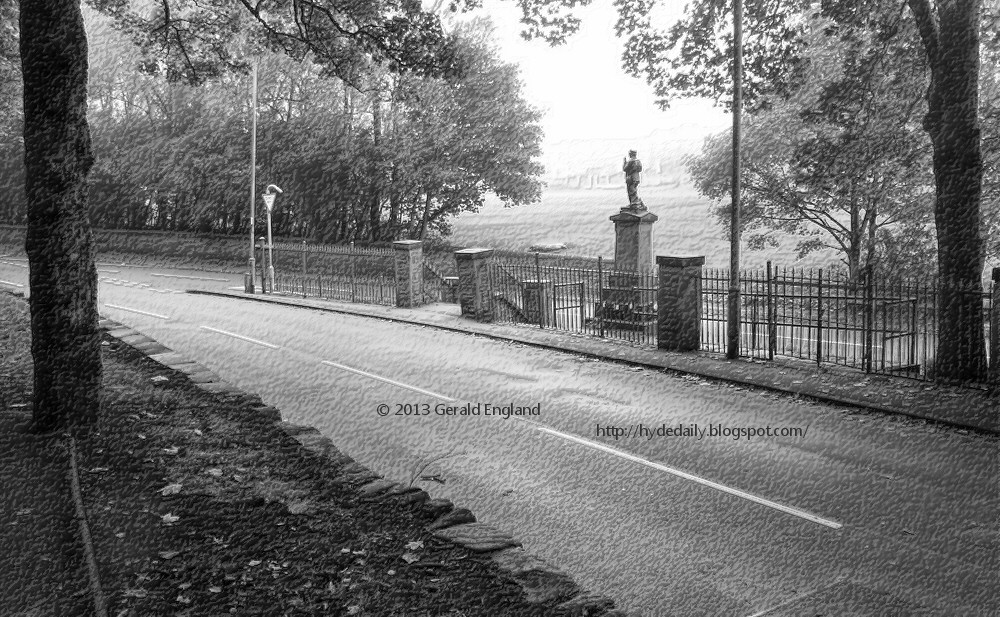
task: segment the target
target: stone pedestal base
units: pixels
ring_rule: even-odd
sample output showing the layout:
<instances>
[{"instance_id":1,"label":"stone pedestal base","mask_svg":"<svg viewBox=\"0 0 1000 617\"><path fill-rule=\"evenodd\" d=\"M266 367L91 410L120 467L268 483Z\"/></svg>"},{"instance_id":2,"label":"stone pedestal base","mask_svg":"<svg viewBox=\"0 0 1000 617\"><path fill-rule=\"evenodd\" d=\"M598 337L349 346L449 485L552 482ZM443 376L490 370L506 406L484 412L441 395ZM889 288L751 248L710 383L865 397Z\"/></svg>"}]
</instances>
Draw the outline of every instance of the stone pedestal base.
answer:
<instances>
[{"instance_id":1,"label":"stone pedestal base","mask_svg":"<svg viewBox=\"0 0 1000 617\"><path fill-rule=\"evenodd\" d=\"M603 326L608 329L652 331L656 324L657 316L655 310L656 290L641 287L644 277L638 274L617 272L608 275L608 287L603 289L601 301L595 308L595 313Z\"/></svg>"},{"instance_id":2,"label":"stone pedestal base","mask_svg":"<svg viewBox=\"0 0 1000 617\"><path fill-rule=\"evenodd\" d=\"M659 219L655 214L644 210L634 210L626 208L609 218L615 225L615 270L622 271L647 272L652 270L652 240L651 236L652 224Z\"/></svg>"}]
</instances>

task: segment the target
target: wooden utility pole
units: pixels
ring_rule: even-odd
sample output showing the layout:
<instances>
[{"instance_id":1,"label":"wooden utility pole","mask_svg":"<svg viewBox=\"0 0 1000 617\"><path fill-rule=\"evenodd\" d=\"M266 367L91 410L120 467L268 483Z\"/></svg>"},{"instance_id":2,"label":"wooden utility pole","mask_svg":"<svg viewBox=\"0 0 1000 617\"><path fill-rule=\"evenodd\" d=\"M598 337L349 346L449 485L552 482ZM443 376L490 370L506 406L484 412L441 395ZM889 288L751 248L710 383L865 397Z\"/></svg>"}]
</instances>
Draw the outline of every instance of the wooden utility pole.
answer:
<instances>
[{"instance_id":1,"label":"wooden utility pole","mask_svg":"<svg viewBox=\"0 0 1000 617\"><path fill-rule=\"evenodd\" d=\"M733 51L733 95L732 112L733 116L732 139L732 168L731 191L732 200L730 244L730 276L728 296L727 345L726 358L734 359L739 356L740 340L740 249L741 229L740 206L741 188L740 184L741 164L740 159L743 57L742 50L742 31L743 9L742 0L734 0Z\"/></svg>"}]
</instances>

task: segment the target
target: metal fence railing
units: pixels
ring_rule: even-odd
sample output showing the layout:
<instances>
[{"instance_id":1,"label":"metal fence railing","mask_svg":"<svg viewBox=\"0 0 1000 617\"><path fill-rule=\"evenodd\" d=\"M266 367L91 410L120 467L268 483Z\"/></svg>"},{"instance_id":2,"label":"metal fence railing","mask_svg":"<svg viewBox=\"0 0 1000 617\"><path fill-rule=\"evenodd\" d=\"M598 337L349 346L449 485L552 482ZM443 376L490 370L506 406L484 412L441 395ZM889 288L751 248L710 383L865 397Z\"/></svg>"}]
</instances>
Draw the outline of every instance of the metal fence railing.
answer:
<instances>
[{"instance_id":1,"label":"metal fence railing","mask_svg":"<svg viewBox=\"0 0 1000 617\"><path fill-rule=\"evenodd\" d=\"M394 270L394 252L390 249L356 247L352 245L341 246L276 243L274 247L275 292L286 293L344 301L388 305L393 306L396 302L396 286Z\"/></svg>"},{"instance_id":2,"label":"metal fence railing","mask_svg":"<svg viewBox=\"0 0 1000 617\"><path fill-rule=\"evenodd\" d=\"M782 356L856 368L867 372L935 380L941 294L936 280L880 281L867 272L852 278L841 272L819 269L777 269L769 261L765 268L740 272L740 356L768 360ZM490 260L487 270L495 320L656 346L658 276L655 271L634 272L611 269L604 260L536 255L529 257L513 255ZM274 246L275 292L389 306L396 305L395 250L283 243ZM701 350L719 353L726 352L729 271L703 268L701 280ZM455 262L438 255L432 259L422 261L423 302L458 302ZM990 328L998 328L1000 307L993 306L994 291L988 288L960 305L982 312L987 354L1000 354L1000 346L990 338Z\"/></svg>"},{"instance_id":3,"label":"metal fence railing","mask_svg":"<svg viewBox=\"0 0 1000 617\"><path fill-rule=\"evenodd\" d=\"M769 262L766 268L741 273L741 323L740 352L742 356L765 359L783 356L858 368L867 372L933 379L938 332L939 289L934 281L879 281L867 273L853 280L842 273L817 270L773 268ZM706 269L702 275L703 349L725 353L729 270ZM986 329L983 335L988 342L992 310L991 292L975 292L980 299L971 302L982 309Z\"/></svg>"},{"instance_id":4,"label":"metal fence railing","mask_svg":"<svg viewBox=\"0 0 1000 617\"><path fill-rule=\"evenodd\" d=\"M656 345L656 307L657 277L654 273L604 270L602 260L596 260L596 269L547 265L537 258L534 262L494 260L490 265L490 277L494 295L495 320L503 322L520 323L648 345Z\"/></svg>"}]
</instances>

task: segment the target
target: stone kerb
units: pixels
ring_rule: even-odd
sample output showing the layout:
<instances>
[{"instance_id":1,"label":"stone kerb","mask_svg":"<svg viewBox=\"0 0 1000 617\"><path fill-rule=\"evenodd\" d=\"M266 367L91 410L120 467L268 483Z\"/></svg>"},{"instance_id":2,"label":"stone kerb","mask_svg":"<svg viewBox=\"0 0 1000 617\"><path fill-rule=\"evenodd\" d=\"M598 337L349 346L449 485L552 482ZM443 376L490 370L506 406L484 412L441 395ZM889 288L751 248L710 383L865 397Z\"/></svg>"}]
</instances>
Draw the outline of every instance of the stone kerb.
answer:
<instances>
[{"instance_id":1,"label":"stone kerb","mask_svg":"<svg viewBox=\"0 0 1000 617\"><path fill-rule=\"evenodd\" d=\"M471 317L481 322L492 322L494 318L494 295L489 273L489 263L494 253L494 249L480 248L470 248L456 251L455 255L458 274L458 298L462 315Z\"/></svg>"},{"instance_id":2,"label":"stone kerb","mask_svg":"<svg viewBox=\"0 0 1000 617\"><path fill-rule=\"evenodd\" d=\"M659 276L657 298L657 346L661 349L676 351L694 351L700 349L701 319L701 278L705 257L670 257L658 256L656 260Z\"/></svg>"},{"instance_id":3,"label":"stone kerb","mask_svg":"<svg viewBox=\"0 0 1000 617\"><path fill-rule=\"evenodd\" d=\"M396 290L396 307L413 308L423 303L423 277L422 242L414 240L402 240L393 242L394 254L394 266Z\"/></svg>"}]
</instances>

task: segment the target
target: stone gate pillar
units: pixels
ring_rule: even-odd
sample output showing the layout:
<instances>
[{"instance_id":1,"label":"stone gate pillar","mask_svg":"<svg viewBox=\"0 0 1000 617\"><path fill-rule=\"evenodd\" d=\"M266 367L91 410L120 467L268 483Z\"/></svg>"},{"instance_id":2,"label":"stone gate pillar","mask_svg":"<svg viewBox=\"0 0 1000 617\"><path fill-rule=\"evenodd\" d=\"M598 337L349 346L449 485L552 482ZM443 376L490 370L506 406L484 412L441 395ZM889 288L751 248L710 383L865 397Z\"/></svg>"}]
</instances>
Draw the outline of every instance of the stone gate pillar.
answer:
<instances>
[{"instance_id":1,"label":"stone gate pillar","mask_svg":"<svg viewBox=\"0 0 1000 617\"><path fill-rule=\"evenodd\" d=\"M700 349L702 307L701 302L701 278L705 257L672 257L658 256L656 260L659 271L659 281L657 297L657 348L675 351L694 351Z\"/></svg>"},{"instance_id":2,"label":"stone gate pillar","mask_svg":"<svg viewBox=\"0 0 1000 617\"><path fill-rule=\"evenodd\" d=\"M395 250L394 268L396 289L396 307L412 308L423 304L423 281L422 242L414 240L403 240L392 242Z\"/></svg>"},{"instance_id":3,"label":"stone gate pillar","mask_svg":"<svg viewBox=\"0 0 1000 617\"><path fill-rule=\"evenodd\" d=\"M492 322L494 318L494 303L493 290L489 275L489 263L494 253L494 249L478 248L470 248L456 251L455 255L458 273L458 297L462 315L473 317L478 321L487 322Z\"/></svg>"}]
</instances>

